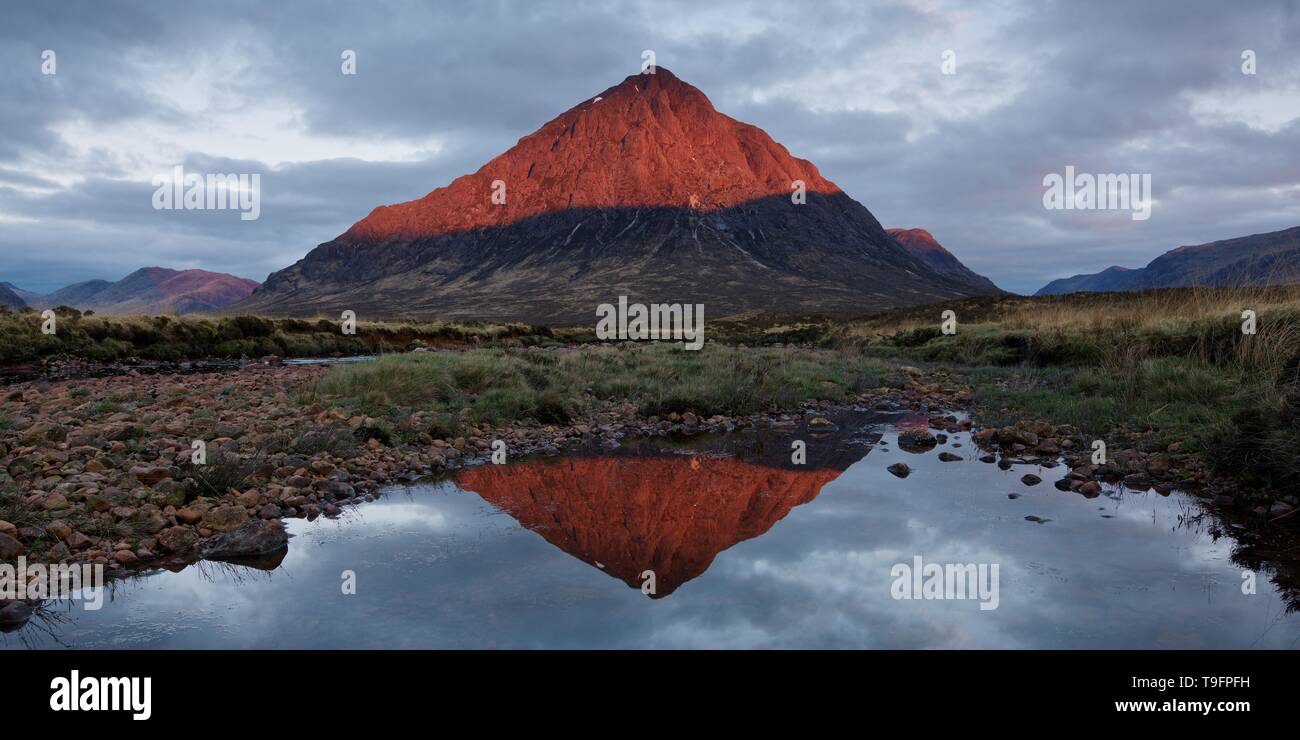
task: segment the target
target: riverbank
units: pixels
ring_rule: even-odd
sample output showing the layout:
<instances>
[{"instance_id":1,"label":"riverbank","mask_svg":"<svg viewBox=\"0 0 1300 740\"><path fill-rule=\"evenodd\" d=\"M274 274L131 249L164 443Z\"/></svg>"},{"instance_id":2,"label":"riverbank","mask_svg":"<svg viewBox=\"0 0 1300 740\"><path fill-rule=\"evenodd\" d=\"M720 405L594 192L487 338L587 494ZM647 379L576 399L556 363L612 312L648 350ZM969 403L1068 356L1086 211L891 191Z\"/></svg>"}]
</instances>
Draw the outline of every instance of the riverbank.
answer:
<instances>
[{"instance_id":1,"label":"riverbank","mask_svg":"<svg viewBox=\"0 0 1300 740\"><path fill-rule=\"evenodd\" d=\"M917 451L928 452L938 436L971 427L981 461L1007 466L1033 462L1072 469L1057 487L1095 497L1102 481L1196 493L1206 507L1231 512L1237 525L1263 528L1293 525L1300 477L1300 303L1295 289L1199 289L1112 296L977 299L945 305L957 313L957 331L947 335L938 326L939 307L903 309L857 320L755 315L717 321L700 352L658 343L586 343L584 329L554 330L521 325L361 324L353 337L327 321L272 320L253 317L110 319L66 313L54 338L39 333L32 313L4 313L6 352L31 353L23 341L41 343L37 356L91 362L118 343L162 357L320 350L312 341L401 350L364 363L283 367L275 356L217 371L161 372L28 381L6 386L0 411L0 561L23 555L51 562L99 562L114 570L261 553L285 545L279 519L338 515L391 483L484 460L500 440L508 457L659 434L720 432L753 425L798 424L847 406L912 411L925 421L908 434ZM1242 332L1241 306L1257 306L1255 333Z\"/></svg>"},{"instance_id":2,"label":"riverbank","mask_svg":"<svg viewBox=\"0 0 1300 740\"><path fill-rule=\"evenodd\" d=\"M842 408L914 412L908 446L921 453L932 450L939 436L973 428L970 419L959 420L981 393L950 370L915 368L839 350L710 347L695 353L668 346L623 346L571 350L486 350L421 352L335 367L250 365L236 371L171 376L133 373L72 381L22 383L6 388L0 424L0 559L103 563L111 572L182 565L197 559L253 557L284 547L283 531L274 524L283 518L334 516L377 495L382 486L488 459L499 439L508 458L537 453L556 454L578 444L618 445L622 439L657 435L715 433L750 426L790 426L815 432L820 418ZM1070 426L1023 420L1000 428L975 429L981 460L1005 466L1063 461L1073 469L1065 489L1096 496L1098 480L1125 480L1126 485L1195 488L1212 504L1227 490L1195 460L1175 464L1140 450L1114 449L1107 465L1092 465L1089 437ZM196 441L204 450L202 463L194 462Z\"/></svg>"}]
</instances>

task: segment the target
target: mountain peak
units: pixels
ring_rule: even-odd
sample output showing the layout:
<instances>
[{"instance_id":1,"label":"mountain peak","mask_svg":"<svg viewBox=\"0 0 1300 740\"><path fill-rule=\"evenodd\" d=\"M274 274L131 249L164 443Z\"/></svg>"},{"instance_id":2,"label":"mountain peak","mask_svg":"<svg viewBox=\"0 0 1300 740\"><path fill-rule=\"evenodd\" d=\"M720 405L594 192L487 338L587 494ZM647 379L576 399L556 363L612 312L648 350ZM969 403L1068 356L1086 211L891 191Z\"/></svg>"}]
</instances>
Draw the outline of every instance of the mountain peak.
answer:
<instances>
[{"instance_id":1,"label":"mountain peak","mask_svg":"<svg viewBox=\"0 0 1300 740\"><path fill-rule=\"evenodd\" d=\"M377 208L339 238L352 244L421 239L478 228L504 226L531 217L573 208L682 208L712 212L769 196L791 194L795 181L802 181L807 191L826 194L840 191L812 163L794 157L762 130L717 112L704 93L673 75L667 68L657 67L655 74L635 74L564 112L476 171L413 201ZM504 194L505 203L493 202L494 193Z\"/></svg>"},{"instance_id":2,"label":"mountain peak","mask_svg":"<svg viewBox=\"0 0 1300 740\"><path fill-rule=\"evenodd\" d=\"M353 310L373 314L564 323L590 320L596 307L622 295L659 303L708 303L710 315L720 316L752 309L848 311L995 293L1000 291L940 248L928 259L912 254L886 233L872 214L820 174L812 163L795 157L758 127L719 113L705 94L660 66L654 73L631 76L569 108L475 171L412 201L377 208L342 235L319 246L294 265L271 275L261 288L231 310L296 315Z\"/></svg>"},{"instance_id":3,"label":"mountain peak","mask_svg":"<svg viewBox=\"0 0 1300 740\"><path fill-rule=\"evenodd\" d=\"M939 243L930 232L922 228L890 228L885 230L908 250L914 252L938 251L946 253L946 251Z\"/></svg>"}]
</instances>

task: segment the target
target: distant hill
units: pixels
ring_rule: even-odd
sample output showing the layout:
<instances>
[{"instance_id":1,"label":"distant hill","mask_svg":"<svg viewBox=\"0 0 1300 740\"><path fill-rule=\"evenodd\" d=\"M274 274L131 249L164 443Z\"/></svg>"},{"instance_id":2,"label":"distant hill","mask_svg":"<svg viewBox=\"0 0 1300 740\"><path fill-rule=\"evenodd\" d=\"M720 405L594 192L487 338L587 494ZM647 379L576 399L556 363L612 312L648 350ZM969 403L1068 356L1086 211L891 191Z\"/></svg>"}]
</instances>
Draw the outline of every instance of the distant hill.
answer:
<instances>
[{"instance_id":1,"label":"distant hill","mask_svg":"<svg viewBox=\"0 0 1300 740\"><path fill-rule=\"evenodd\" d=\"M158 267L148 267L136 271L117 282L94 280L73 284L47 294L39 294L23 291L27 305L38 309L51 308L61 305L108 314L184 314L220 308L246 298L258 286L258 282L226 274L194 269L181 271Z\"/></svg>"},{"instance_id":2,"label":"distant hill","mask_svg":"<svg viewBox=\"0 0 1300 740\"><path fill-rule=\"evenodd\" d=\"M0 307L5 307L19 309L27 305L23 298L6 283L0 285Z\"/></svg>"},{"instance_id":3,"label":"distant hill","mask_svg":"<svg viewBox=\"0 0 1300 740\"><path fill-rule=\"evenodd\" d=\"M1154 259L1145 268L1131 269L1115 266L1098 273L1077 275L1052 281L1034 295L1051 295L1078 292L1097 292L1195 286L1259 286L1300 282L1300 225L1284 230L1176 248Z\"/></svg>"}]
</instances>

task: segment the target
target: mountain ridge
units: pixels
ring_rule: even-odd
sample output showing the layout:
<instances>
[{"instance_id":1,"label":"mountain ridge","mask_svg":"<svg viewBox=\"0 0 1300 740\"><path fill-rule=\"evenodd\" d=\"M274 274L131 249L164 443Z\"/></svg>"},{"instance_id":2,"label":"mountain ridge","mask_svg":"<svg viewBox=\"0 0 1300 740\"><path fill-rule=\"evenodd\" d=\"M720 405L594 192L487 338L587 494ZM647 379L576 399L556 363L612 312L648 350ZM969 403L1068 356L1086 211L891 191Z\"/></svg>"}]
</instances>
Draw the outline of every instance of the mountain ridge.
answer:
<instances>
[{"instance_id":1,"label":"mountain ridge","mask_svg":"<svg viewBox=\"0 0 1300 740\"><path fill-rule=\"evenodd\" d=\"M1132 269L1114 266L1097 273L1084 274L1053 280L1033 295L1054 295L1075 292L1099 292L1129 290L1143 290L1197 285L1216 286L1256 286L1300 282L1300 225L1272 232L1267 232L1174 248L1150 261L1145 267Z\"/></svg>"},{"instance_id":2,"label":"mountain ridge","mask_svg":"<svg viewBox=\"0 0 1300 740\"><path fill-rule=\"evenodd\" d=\"M92 280L71 284L48 294L20 291L27 305L36 309L54 308L63 305L104 314L182 314L217 309L247 297L259 283L228 274L196 269L178 270L154 266L136 270L118 281Z\"/></svg>"},{"instance_id":3,"label":"mountain ridge","mask_svg":"<svg viewBox=\"0 0 1300 740\"><path fill-rule=\"evenodd\" d=\"M969 269L954 255L942 246L928 230L921 228L889 228L885 230L903 247L938 271L960 275L974 283L985 282L992 291L999 290L991 280Z\"/></svg>"},{"instance_id":4,"label":"mountain ridge","mask_svg":"<svg viewBox=\"0 0 1300 740\"><path fill-rule=\"evenodd\" d=\"M712 317L758 308L853 312L875 307L921 303L998 292L988 281L936 270L894 241L869 211L757 127L718 113L704 94L660 66L654 75L634 75L560 114L475 171L412 201L376 208L334 240L322 243L293 265L270 275L253 295L225 311L312 316L349 309L379 317L395 315L556 323L590 320L597 305L623 296L647 302L703 303ZM504 204L492 200L504 185Z\"/></svg>"}]
</instances>

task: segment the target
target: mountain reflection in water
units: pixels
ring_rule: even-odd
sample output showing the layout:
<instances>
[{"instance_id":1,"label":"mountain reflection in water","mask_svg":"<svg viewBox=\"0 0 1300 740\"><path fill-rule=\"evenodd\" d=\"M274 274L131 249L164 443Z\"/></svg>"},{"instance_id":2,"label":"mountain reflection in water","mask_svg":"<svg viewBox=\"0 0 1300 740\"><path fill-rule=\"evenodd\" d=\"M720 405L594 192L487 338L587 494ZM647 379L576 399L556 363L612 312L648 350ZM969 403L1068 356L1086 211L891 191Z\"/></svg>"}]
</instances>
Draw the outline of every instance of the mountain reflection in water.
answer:
<instances>
[{"instance_id":1,"label":"mountain reflection in water","mask_svg":"<svg viewBox=\"0 0 1300 740\"><path fill-rule=\"evenodd\" d=\"M563 551L640 589L646 570L654 572L655 598L669 595L682 584L701 575L719 553L740 542L763 535L795 507L812 501L828 483L869 451L870 440L851 441L837 446L820 461L816 450L804 465L792 464L790 442L751 440L743 460L720 450L699 449L680 454L641 450L595 457L584 456L531 460L511 465L484 465L464 470L454 478L459 487L478 494Z\"/></svg>"}]
</instances>

